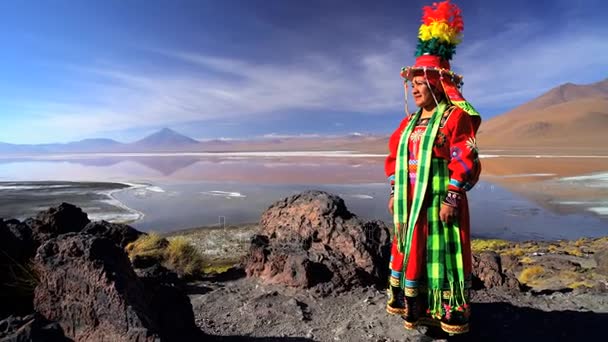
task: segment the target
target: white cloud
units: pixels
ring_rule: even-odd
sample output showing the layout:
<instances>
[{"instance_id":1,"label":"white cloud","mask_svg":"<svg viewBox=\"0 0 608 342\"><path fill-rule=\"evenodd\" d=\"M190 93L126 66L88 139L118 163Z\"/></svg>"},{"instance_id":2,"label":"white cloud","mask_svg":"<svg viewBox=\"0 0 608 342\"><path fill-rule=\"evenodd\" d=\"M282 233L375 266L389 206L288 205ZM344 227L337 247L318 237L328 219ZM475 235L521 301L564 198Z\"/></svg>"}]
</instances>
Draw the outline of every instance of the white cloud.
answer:
<instances>
[{"instance_id":1,"label":"white cloud","mask_svg":"<svg viewBox=\"0 0 608 342\"><path fill-rule=\"evenodd\" d=\"M590 79L598 79L605 75L608 70L608 66L605 62L605 57L608 53L608 45L605 41L606 29L585 27L584 33L578 28L570 28L547 35L546 30L542 31L542 23L538 21L512 24L497 36L474 42L469 45L464 44L462 51L458 51L458 65L464 76L464 96L477 107L513 107L537 96L558 85L568 82L585 82Z\"/></svg>"},{"instance_id":2,"label":"white cloud","mask_svg":"<svg viewBox=\"0 0 608 342\"><path fill-rule=\"evenodd\" d=\"M82 84L78 93L68 94L61 101L32 103L27 112L42 118L32 125L28 121L27 126L43 131L63 131L62 137L90 136L96 132L158 126L170 126L191 121L226 119L290 110L320 110L370 112L393 110L400 107L400 51L392 48L374 48L372 52L362 53L346 63L320 54L312 54L290 63L260 64L236 58L223 58L186 52L150 51L173 59L171 70L165 69L139 71L131 68L94 65L89 67L68 66L71 72L79 75L80 79L73 82ZM387 51L381 54L374 51ZM387 45L395 44L394 40Z\"/></svg>"},{"instance_id":3,"label":"white cloud","mask_svg":"<svg viewBox=\"0 0 608 342\"><path fill-rule=\"evenodd\" d=\"M398 113L403 110L403 90L399 72L401 67L412 63L415 39L409 35L405 39L378 39L376 44L353 52L346 61L317 53L303 56L296 61L285 61L278 63L256 63L238 57L228 58L188 52L153 50L149 52L172 60L171 67L145 71L119 66L70 67L79 73L82 86L80 91L54 102L28 101L29 122L22 121L31 131L58 132L57 136L90 136L100 131L125 130L137 127L171 126L194 121L223 119L238 123L238 118L292 110L323 110L379 113L391 112ZM560 34L541 36L543 27L540 21L527 20L509 25L499 34L483 40L465 41L458 49L453 66L465 76L464 95L479 109L515 105L561 83L608 71L605 61L608 49L605 39L606 29L569 27Z\"/></svg>"}]
</instances>

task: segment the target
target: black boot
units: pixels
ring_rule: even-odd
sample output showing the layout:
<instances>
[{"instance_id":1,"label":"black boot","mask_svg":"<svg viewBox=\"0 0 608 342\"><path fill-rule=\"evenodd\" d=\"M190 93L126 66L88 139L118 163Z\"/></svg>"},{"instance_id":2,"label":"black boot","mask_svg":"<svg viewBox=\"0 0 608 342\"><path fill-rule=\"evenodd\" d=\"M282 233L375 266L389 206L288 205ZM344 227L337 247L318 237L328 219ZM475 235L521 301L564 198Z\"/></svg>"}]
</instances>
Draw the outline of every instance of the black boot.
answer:
<instances>
[{"instance_id":1,"label":"black boot","mask_svg":"<svg viewBox=\"0 0 608 342\"><path fill-rule=\"evenodd\" d=\"M398 315L407 315L407 309L405 303L403 290L398 286L394 286L389 284L389 286L387 290L388 298L386 310L389 314Z\"/></svg>"},{"instance_id":2,"label":"black boot","mask_svg":"<svg viewBox=\"0 0 608 342\"><path fill-rule=\"evenodd\" d=\"M403 316L404 320L405 320L404 325L405 328L410 330L415 328L417 324L420 317L419 310L419 302L418 304L419 298L417 297L412 297L406 296L405 299L406 308L406 312Z\"/></svg>"}]
</instances>

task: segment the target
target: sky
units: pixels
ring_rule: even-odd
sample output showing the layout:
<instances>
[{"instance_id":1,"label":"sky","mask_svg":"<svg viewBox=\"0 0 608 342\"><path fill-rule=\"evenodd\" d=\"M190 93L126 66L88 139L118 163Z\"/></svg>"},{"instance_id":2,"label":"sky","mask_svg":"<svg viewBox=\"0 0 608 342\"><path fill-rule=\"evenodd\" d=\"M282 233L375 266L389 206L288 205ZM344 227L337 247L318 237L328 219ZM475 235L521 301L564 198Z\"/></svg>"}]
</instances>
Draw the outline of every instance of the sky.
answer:
<instances>
[{"instance_id":1,"label":"sky","mask_svg":"<svg viewBox=\"0 0 608 342\"><path fill-rule=\"evenodd\" d=\"M238 139L271 136L317 136L356 133L389 135L405 116L403 84L399 74L401 67L412 65L423 6L432 1L244 0L82 0L0 0L0 142L21 144L63 142L102 137L129 143L166 126L195 139ZM463 94L487 120L526 102L563 83L589 84L608 77L608 26L602 16L608 11L607 2L599 0L512 1L452 0L464 11L464 36L451 63L453 70L464 76Z\"/></svg>"}]
</instances>

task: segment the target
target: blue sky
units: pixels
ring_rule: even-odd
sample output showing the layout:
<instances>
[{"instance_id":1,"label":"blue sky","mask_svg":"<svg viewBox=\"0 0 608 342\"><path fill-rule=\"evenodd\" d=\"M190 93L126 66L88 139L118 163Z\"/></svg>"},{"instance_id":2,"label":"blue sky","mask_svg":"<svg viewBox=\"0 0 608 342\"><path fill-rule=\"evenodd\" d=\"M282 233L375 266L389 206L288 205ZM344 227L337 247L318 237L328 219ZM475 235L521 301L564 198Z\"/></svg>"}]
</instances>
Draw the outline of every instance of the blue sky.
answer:
<instances>
[{"instance_id":1,"label":"blue sky","mask_svg":"<svg viewBox=\"0 0 608 342\"><path fill-rule=\"evenodd\" d=\"M403 117L403 91L399 68L412 64L422 6L432 1L245 0L241 1L123 0L110 1L8 0L0 2L0 141L12 143L64 142L104 136L128 143L165 126L198 139L294 135L362 133L390 133ZM464 96L488 119L565 82L590 83L605 79L608 75L608 26L602 17L608 6L601 0L511 1L454 1L462 8L465 24L464 39L451 63L454 70L464 75Z\"/></svg>"}]
</instances>

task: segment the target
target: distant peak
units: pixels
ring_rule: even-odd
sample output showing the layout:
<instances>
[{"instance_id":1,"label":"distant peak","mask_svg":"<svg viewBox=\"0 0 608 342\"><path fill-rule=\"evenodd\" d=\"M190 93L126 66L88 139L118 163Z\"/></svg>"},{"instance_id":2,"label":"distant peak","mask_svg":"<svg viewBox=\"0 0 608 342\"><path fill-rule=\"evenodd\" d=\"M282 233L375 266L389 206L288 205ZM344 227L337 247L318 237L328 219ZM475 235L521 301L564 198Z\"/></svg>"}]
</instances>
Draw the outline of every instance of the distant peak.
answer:
<instances>
[{"instance_id":1,"label":"distant peak","mask_svg":"<svg viewBox=\"0 0 608 342\"><path fill-rule=\"evenodd\" d=\"M165 127L161 129L157 132L162 133L177 133L177 132L169 128Z\"/></svg>"},{"instance_id":2,"label":"distant peak","mask_svg":"<svg viewBox=\"0 0 608 342\"><path fill-rule=\"evenodd\" d=\"M165 127L154 133L149 135L142 139L134 143L137 143L135 144L154 145L171 146L175 145L194 144L198 143L198 141L177 132L169 128Z\"/></svg>"}]
</instances>

